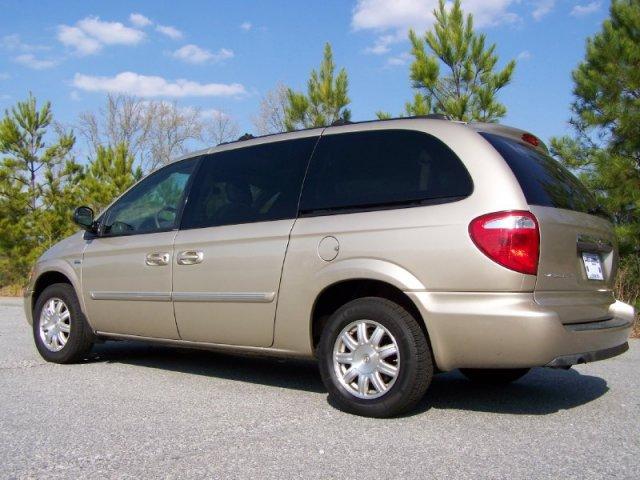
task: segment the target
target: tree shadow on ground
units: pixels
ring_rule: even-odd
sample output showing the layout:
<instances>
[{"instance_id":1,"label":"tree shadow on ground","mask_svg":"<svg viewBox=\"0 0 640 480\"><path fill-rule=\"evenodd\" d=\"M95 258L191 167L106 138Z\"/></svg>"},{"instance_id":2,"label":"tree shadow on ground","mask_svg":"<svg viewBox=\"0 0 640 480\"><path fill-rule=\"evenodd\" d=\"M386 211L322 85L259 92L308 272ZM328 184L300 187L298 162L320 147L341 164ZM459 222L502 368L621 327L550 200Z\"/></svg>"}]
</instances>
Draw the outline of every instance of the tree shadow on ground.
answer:
<instances>
[{"instance_id":1,"label":"tree shadow on ground","mask_svg":"<svg viewBox=\"0 0 640 480\"><path fill-rule=\"evenodd\" d=\"M457 371L436 375L427 394L415 409L406 415L412 416L431 410L464 410L503 414L544 415L584 405L604 395L609 390L606 381L599 377L582 374L575 370L560 370L537 368L516 382L506 386L486 386L473 383ZM96 345L89 359L90 362L119 363L250 383L317 393L326 393L315 362L302 360L285 360L259 356L248 356L158 345L138 342L122 341Z\"/></svg>"}]
</instances>

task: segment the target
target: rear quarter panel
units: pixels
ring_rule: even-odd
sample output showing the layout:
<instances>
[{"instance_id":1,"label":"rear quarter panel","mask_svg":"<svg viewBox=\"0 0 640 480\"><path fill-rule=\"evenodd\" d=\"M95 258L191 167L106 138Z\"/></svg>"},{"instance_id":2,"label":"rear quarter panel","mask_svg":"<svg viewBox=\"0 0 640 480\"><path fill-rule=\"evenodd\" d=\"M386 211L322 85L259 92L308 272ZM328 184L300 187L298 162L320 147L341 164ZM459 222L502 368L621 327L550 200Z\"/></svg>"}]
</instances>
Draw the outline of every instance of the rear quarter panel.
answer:
<instances>
[{"instance_id":1,"label":"rear quarter panel","mask_svg":"<svg viewBox=\"0 0 640 480\"><path fill-rule=\"evenodd\" d=\"M512 292L533 291L535 277L508 270L490 260L475 247L468 234L468 225L473 218L492 211L529 209L513 174L495 150L475 132L461 124L434 120L404 120L330 128L323 135L374 129L408 129L426 132L445 142L462 160L473 179L474 189L472 195L461 201L438 205L312 217L298 219L293 228L284 264L275 325L274 347L311 353L311 319L314 302L323 289L332 284L348 279L376 279L385 281L407 292L420 291L497 291ZM326 236L333 236L339 241L339 254L328 263L320 258L317 251L319 243Z\"/></svg>"}]
</instances>

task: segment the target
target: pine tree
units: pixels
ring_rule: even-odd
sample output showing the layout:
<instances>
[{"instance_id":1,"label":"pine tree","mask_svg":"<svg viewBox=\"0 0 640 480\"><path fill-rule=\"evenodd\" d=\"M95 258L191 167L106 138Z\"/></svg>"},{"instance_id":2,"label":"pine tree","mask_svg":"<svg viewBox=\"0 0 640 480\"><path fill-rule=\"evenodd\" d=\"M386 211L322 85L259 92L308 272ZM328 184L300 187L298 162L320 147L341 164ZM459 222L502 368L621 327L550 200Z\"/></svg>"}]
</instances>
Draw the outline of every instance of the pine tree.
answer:
<instances>
[{"instance_id":1,"label":"pine tree","mask_svg":"<svg viewBox=\"0 0 640 480\"><path fill-rule=\"evenodd\" d=\"M595 192L600 202L612 215L618 236L620 253L620 266L615 286L616 297L640 307L639 287L640 281L640 3L636 0L613 0L610 9L610 18L604 21L601 31L587 41L585 57L573 73L575 99L572 105L573 116L571 120L576 135L552 139L552 149L560 160L579 174L583 182ZM636 323L636 332L640 332L640 319Z\"/></svg>"},{"instance_id":2,"label":"pine tree","mask_svg":"<svg viewBox=\"0 0 640 480\"><path fill-rule=\"evenodd\" d=\"M70 156L75 140L72 133L58 132L53 142L47 142L52 121L51 105L47 101L39 110L34 96L29 95L28 99L17 103L15 107L8 111L0 122L0 153L4 155L0 162L0 286L23 281L34 260L47 248L71 231L71 215L67 208L70 203L70 193L80 169Z\"/></svg>"},{"instance_id":3,"label":"pine tree","mask_svg":"<svg viewBox=\"0 0 640 480\"><path fill-rule=\"evenodd\" d=\"M85 199L85 204L93 208L96 213L103 209L142 177L141 167L134 167L135 159L128 149L127 144L121 143L113 147L97 146L95 158L86 168L82 186L82 194Z\"/></svg>"},{"instance_id":4,"label":"pine tree","mask_svg":"<svg viewBox=\"0 0 640 480\"><path fill-rule=\"evenodd\" d=\"M324 54L319 70L312 70L307 87L307 94L296 92L289 88L287 92L287 104L285 108L285 126L288 131L301 127L305 128L326 126L340 119L348 121L352 113L346 107L350 102L348 95L348 79L346 70L342 68L335 77L335 65L333 61L332 47L327 43L324 48Z\"/></svg>"},{"instance_id":5,"label":"pine tree","mask_svg":"<svg viewBox=\"0 0 640 480\"><path fill-rule=\"evenodd\" d=\"M410 76L413 86L417 91L413 101L405 106L405 110L408 115L422 115L428 113L441 113L457 120L493 122L506 115L506 107L497 101L497 93L510 82L515 68L515 61L510 61L501 71L494 71L499 60L495 53L496 45L486 46L486 36L475 32L471 13L465 17L459 0L448 6L445 0L439 0L439 6L434 12L436 21L432 31L428 31L421 39L412 29L409 33L414 60L410 68ZM443 67L448 73L442 72Z\"/></svg>"},{"instance_id":6,"label":"pine tree","mask_svg":"<svg viewBox=\"0 0 640 480\"><path fill-rule=\"evenodd\" d=\"M571 122L575 130L576 136L551 139L553 150L564 163L578 172L582 179L598 196L600 201L613 216L619 234L621 253L640 252L640 3L632 0L613 0L610 11L610 18L603 23L602 30L587 41L585 58L573 73L575 99L572 105L573 116Z\"/></svg>"}]
</instances>

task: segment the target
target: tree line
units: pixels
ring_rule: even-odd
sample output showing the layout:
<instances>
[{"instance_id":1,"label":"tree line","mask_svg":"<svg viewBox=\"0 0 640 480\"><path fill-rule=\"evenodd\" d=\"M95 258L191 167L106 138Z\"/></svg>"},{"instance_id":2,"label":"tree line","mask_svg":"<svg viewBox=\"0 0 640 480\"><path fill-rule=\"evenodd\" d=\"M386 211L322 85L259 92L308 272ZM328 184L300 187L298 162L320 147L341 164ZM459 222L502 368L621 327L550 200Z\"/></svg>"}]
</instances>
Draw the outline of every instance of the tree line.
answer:
<instances>
[{"instance_id":1,"label":"tree line","mask_svg":"<svg viewBox=\"0 0 640 480\"><path fill-rule=\"evenodd\" d=\"M5 112L0 124L0 252L0 287L23 285L33 262L43 251L76 229L69 218L74 206L86 204L98 212L145 174L199 144L217 144L237 138L241 131L232 117L222 112L183 107L174 102L144 100L125 95L109 95L100 111L82 113L75 125L65 127L54 121L50 102L40 106L32 95ZM618 278L618 292L628 301L636 302L640 291L640 27L640 4L632 0L613 0L608 17L599 33L587 41L585 57L573 72L574 92L570 121L574 135L551 139L552 154L581 177L613 219L620 242L621 274ZM440 0L432 29L422 34L408 31L412 58L408 74L413 95L397 113L377 111L377 118L434 114L443 114L454 120L496 122L505 116L508 108L498 100L499 92L511 82L517 64L513 59L500 68L495 44L489 44L485 35L475 31L472 15L464 14L459 0L450 5ZM351 119L348 73L345 68L336 69L330 44L325 44L321 64L311 72L304 92L279 84L263 96L253 122L257 134L265 134L322 126ZM76 134L84 141L86 153L81 152Z\"/></svg>"}]
</instances>

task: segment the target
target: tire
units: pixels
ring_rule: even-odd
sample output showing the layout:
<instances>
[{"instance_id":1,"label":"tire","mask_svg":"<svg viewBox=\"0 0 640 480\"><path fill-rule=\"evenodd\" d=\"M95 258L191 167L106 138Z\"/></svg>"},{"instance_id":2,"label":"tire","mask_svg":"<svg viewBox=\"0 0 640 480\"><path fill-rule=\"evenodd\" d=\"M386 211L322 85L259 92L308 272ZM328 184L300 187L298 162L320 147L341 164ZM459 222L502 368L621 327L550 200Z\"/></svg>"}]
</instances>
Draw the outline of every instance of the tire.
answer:
<instances>
[{"instance_id":1,"label":"tire","mask_svg":"<svg viewBox=\"0 0 640 480\"><path fill-rule=\"evenodd\" d=\"M529 368L520 368L518 369L461 369L460 372L470 380L476 383L491 385L505 385L513 382L525 376L530 370Z\"/></svg>"},{"instance_id":2,"label":"tire","mask_svg":"<svg viewBox=\"0 0 640 480\"><path fill-rule=\"evenodd\" d=\"M49 362L65 364L77 362L85 358L91 349L93 342L93 334L80 307L78 299L72 286L65 283L59 283L48 286L38 297L35 304L33 320L33 334L36 346L41 356ZM41 331L41 323L48 323L42 314L44 308L59 305L62 301L61 313L50 314L48 318L52 320L48 324L55 322L55 330L48 329L48 331L60 332L66 339L63 345L59 335L47 347L47 334ZM66 316L68 310L68 320L60 321L55 320ZM63 323L69 325L64 328Z\"/></svg>"},{"instance_id":3,"label":"tire","mask_svg":"<svg viewBox=\"0 0 640 480\"><path fill-rule=\"evenodd\" d=\"M422 398L430 385L434 370L431 352L427 340L416 319L400 306L386 299L374 297L365 297L348 302L331 315L322 332L317 352L321 377L328 391L330 402L341 410L358 415L381 418L396 416L412 409ZM364 369L352 383L346 381L349 369ZM369 343L360 341L359 324L365 322L364 337ZM354 331L356 336L349 334L354 343L344 341L343 331ZM375 346L379 326L386 331ZM395 344L398 354L388 356ZM337 361L338 355L342 355L343 364ZM347 343L352 344L353 349L346 349ZM367 377L360 386L360 377ZM395 376L386 375L390 370ZM389 364L396 369L389 369Z\"/></svg>"}]
</instances>

